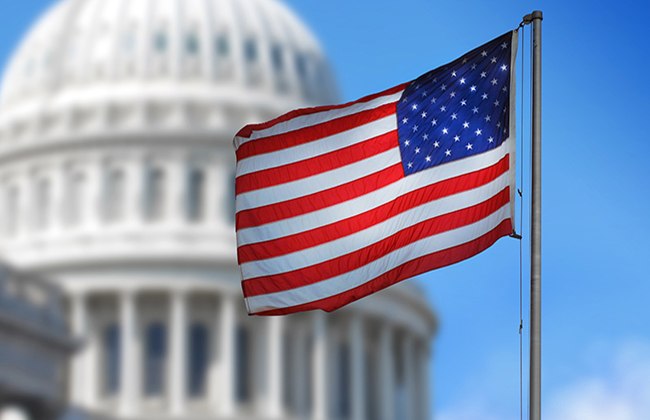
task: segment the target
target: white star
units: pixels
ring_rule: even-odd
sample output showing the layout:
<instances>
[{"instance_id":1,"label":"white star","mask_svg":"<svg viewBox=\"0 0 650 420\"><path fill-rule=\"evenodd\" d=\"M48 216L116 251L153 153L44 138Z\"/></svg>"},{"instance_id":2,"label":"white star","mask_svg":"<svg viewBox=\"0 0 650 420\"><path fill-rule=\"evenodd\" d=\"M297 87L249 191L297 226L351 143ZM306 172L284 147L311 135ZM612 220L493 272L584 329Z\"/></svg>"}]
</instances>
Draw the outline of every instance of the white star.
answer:
<instances>
[{"instance_id":1,"label":"white star","mask_svg":"<svg viewBox=\"0 0 650 420\"><path fill-rule=\"evenodd\" d=\"M489 137L488 140L489 143L491 143L495 140L494 139L493 137Z\"/></svg>"},{"instance_id":2,"label":"white star","mask_svg":"<svg viewBox=\"0 0 650 420\"><path fill-rule=\"evenodd\" d=\"M469 128L469 124L466 120L463 124L464 129L465 128Z\"/></svg>"},{"instance_id":3,"label":"white star","mask_svg":"<svg viewBox=\"0 0 650 420\"><path fill-rule=\"evenodd\" d=\"M418 90L420 87L419 83L417 86L416 84L415 90Z\"/></svg>"},{"instance_id":4,"label":"white star","mask_svg":"<svg viewBox=\"0 0 650 420\"><path fill-rule=\"evenodd\" d=\"M503 49L507 48L507 43L503 42L505 43L501 44L501 48Z\"/></svg>"},{"instance_id":5,"label":"white star","mask_svg":"<svg viewBox=\"0 0 650 420\"><path fill-rule=\"evenodd\" d=\"M412 168L412 162L409 162L407 166L409 167L407 168Z\"/></svg>"},{"instance_id":6,"label":"white star","mask_svg":"<svg viewBox=\"0 0 650 420\"><path fill-rule=\"evenodd\" d=\"M484 58L485 57L487 56L487 52L486 51L482 51L481 54Z\"/></svg>"},{"instance_id":7,"label":"white star","mask_svg":"<svg viewBox=\"0 0 650 420\"><path fill-rule=\"evenodd\" d=\"M485 78L486 76L486 72L481 72L480 76L482 77L480 78Z\"/></svg>"},{"instance_id":8,"label":"white star","mask_svg":"<svg viewBox=\"0 0 650 420\"><path fill-rule=\"evenodd\" d=\"M432 104L436 102L437 98L436 97L432 97L431 101L430 101Z\"/></svg>"},{"instance_id":9,"label":"white star","mask_svg":"<svg viewBox=\"0 0 650 420\"><path fill-rule=\"evenodd\" d=\"M446 84L442 84L441 86L441 90L444 90L442 91L446 90L447 87Z\"/></svg>"},{"instance_id":10,"label":"white star","mask_svg":"<svg viewBox=\"0 0 650 420\"><path fill-rule=\"evenodd\" d=\"M490 61L492 62L490 63L495 63L497 62L497 58L496 57L492 57Z\"/></svg>"},{"instance_id":11,"label":"white star","mask_svg":"<svg viewBox=\"0 0 650 420\"><path fill-rule=\"evenodd\" d=\"M492 85L496 85L498 82L496 78L493 78L491 82Z\"/></svg>"},{"instance_id":12,"label":"white star","mask_svg":"<svg viewBox=\"0 0 650 420\"><path fill-rule=\"evenodd\" d=\"M402 124L406 124L408 122L408 118L403 118L402 122L404 123Z\"/></svg>"},{"instance_id":13,"label":"white star","mask_svg":"<svg viewBox=\"0 0 650 420\"><path fill-rule=\"evenodd\" d=\"M464 65L467 61L467 60L465 57L462 62Z\"/></svg>"},{"instance_id":14,"label":"white star","mask_svg":"<svg viewBox=\"0 0 650 420\"><path fill-rule=\"evenodd\" d=\"M405 98L401 101L404 103L406 103L408 99L408 97L403 97Z\"/></svg>"},{"instance_id":15,"label":"white star","mask_svg":"<svg viewBox=\"0 0 650 420\"><path fill-rule=\"evenodd\" d=\"M412 129L414 132L418 130L418 126L416 125L415 124L412 128Z\"/></svg>"},{"instance_id":16,"label":"white star","mask_svg":"<svg viewBox=\"0 0 650 420\"><path fill-rule=\"evenodd\" d=\"M466 83L465 78L461 78L459 82L461 83L459 84L464 84Z\"/></svg>"},{"instance_id":17,"label":"white star","mask_svg":"<svg viewBox=\"0 0 650 420\"><path fill-rule=\"evenodd\" d=\"M505 85L502 89L503 92L507 92L507 88Z\"/></svg>"},{"instance_id":18,"label":"white star","mask_svg":"<svg viewBox=\"0 0 650 420\"><path fill-rule=\"evenodd\" d=\"M420 150L420 148L416 148L415 151L416 154L419 154Z\"/></svg>"},{"instance_id":19,"label":"white star","mask_svg":"<svg viewBox=\"0 0 650 420\"><path fill-rule=\"evenodd\" d=\"M449 149L448 148L445 152L446 157L447 156L451 156L451 153Z\"/></svg>"},{"instance_id":20,"label":"white star","mask_svg":"<svg viewBox=\"0 0 650 420\"><path fill-rule=\"evenodd\" d=\"M439 142L437 141L436 140L433 144L435 148L439 147Z\"/></svg>"},{"instance_id":21,"label":"white star","mask_svg":"<svg viewBox=\"0 0 650 420\"><path fill-rule=\"evenodd\" d=\"M425 133L423 136L423 140L428 140L428 134Z\"/></svg>"},{"instance_id":22,"label":"white star","mask_svg":"<svg viewBox=\"0 0 650 420\"><path fill-rule=\"evenodd\" d=\"M476 90L476 86L474 85L473 85L470 87L470 91L473 92L477 91Z\"/></svg>"},{"instance_id":23,"label":"white star","mask_svg":"<svg viewBox=\"0 0 650 420\"><path fill-rule=\"evenodd\" d=\"M431 157L430 156L426 156L425 159L428 163L429 162L431 161Z\"/></svg>"},{"instance_id":24,"label":"white star","mask_svg":"<svg viewBox=\"0 0 650 420\"><path fill-rule=\"evenodd\" d=\"M410 142L409 140L405 140L404 142L404 146L409 146Z\"/></svg>"},{"instance_id":25,"label":"white star","mask_svg":"<svg viewBox=\"0 0 650 420\"><path fill-rule=\"evenodd\" d=\"M425 90L423 90L421 94L423 96L421 97L426 97L427 95L427 91Z\"/></svg>"},{"instance_id":26,"label":"white star","mask_svg":"<svg viewBox=\"0 0 650 420\"><path fill-rule=\"evenodd\" d=\"M472 148L472 144L470 143L469 142L466 146L467 150L471 150Z\"/></svg>"},{"instance_id":27,"label":"white star","mask_svg":"<svg viewBox=\"0 0 650 420\"><path fill-rule=\"evenodd\" d=\"M450 97L454 98L456 95L456 93L457 92L453 91L450 93Z\"/></svg>"},{"instance_id":28,"label":"white star","mask_svg":"<svg viewBox=\"0 0 650 420\"><path fill-rule=\"evenodd\" d=\"M452 72L452 77L456 77L456 75L457 75L455 70L453 71Z\"/></svg>"},{"instance_id":29,"label":"white star","mask_svg":"<svg viewBox=\"0 0 650 420\"><path fill-rule=\"evenodd\" d=\"M501 122L499 121L496 126L499 127L501 127Z\"/></svg>"},{"instance_id":30,"label":"white star","mask_svg":"<svg viewBox=\"0 0 650 420\"><path fill-rule=\"evenodd\" d=\"M499 100L495 100L494 104L495 106L499 106L500 104Z\"/></svg>"},{"instance_id":31,"label":"white star","mask_svg":"<svg viewBox=\"0 0 650 420\"><path fill-rule=\"evenodd\" d=\"M423 111L421 114L422 118L425 118L427 115L426 111Z\"/></svg>"},{"instance_id":32,"label":"white star","mask_svg":"<svg viewBox=\"0 0 650 420\"><path fill-rule=\"evenodd\" d=\"M472 110L473 113L475 114L479 112L478 108L476 107L475 106Z\"/></svg>"},{"instance_id":33,"label":"white star","mask_svg":"<svg viewBox=\"0 0 650 420\"><path fill-rule=\"evenodd\" d=\"M477 136L482 134L482 130L478 129L475 131L475 133Z\"/></svg>"},{"instance_id":34,"label":"white star","mask_svg":"<svg viewBox=\"0 0 650 420\"><path fill-rule=\"evenodd\" d=\"M457 114L455 113L453 113L451 117L453 120L457 119Z\"/></svg>"},{"instance_id":35,"label":"white star","mask_svg":"<svg viewBox=\"0 0 650 420\"><path fill-rule=\"evenodd\" d=\"M504 134L508 131L507 130L504 126L503 132Z\"/></svg>"},{"instance_id":36,"label":"white star","mask_svg":"<svg viewBox=\"0 0 650 420\"><path fill-rule=\"evenodd\" d=\"M486 115L484 118L486 122L487 122L491 121L491 117L490 115Z\"/></svg>"},{"instance_id":37,"label":"white star","mask_svg":"<svg viewBox=\"0 0 650 420\"><path fill-rule=\"evenodd\" d=\"M485 94L482 94L482 99L487 99L488 97L487 93L483 93Z\"/></svg>"},{"instance_id":38,"label":"white star","mask_svg":"<svg viewBox=\"0 0 650 420\"><path fill-rule=\"evenodd\" d=\"M412 110L416 110L417 108L417 104L413 104L412 106Z\"/></svg>"},{"instance_id":39,"label":"white star","mask_svg":"<svg viewBox=\"0 0 650 420\"><path fill-rule=\"evenodd\" d=\"M474 63L471 67L472 70L476 69L477 65L477 64Z\"/></svg>"},{"instance_id":40,"label":"white star","mask_svg":"<svg viewBox=\"0 0 650 420\"><path fill-rule=\"evenodd\" d=\"M436 83L437 82L437 78L434 78L432 81L432 83Z\"/></svg>"},{"instance_id":41,"label":"white star","mask_svg":"<svg viewBox=\"0 0 650 420\"><path fill-rule=\"evenodd\" d=\"M467 102L467 101L463 99L462 101L461 99L461 106L466 106Z\"/></svg>"},{"instance_id":42,"label":"white star","mask_svg":"<svg viewBox=\"0 0 650 420\"><path fill-rule=\"evenodd\" d=\"M440 107L440 109L442 112L446 111L446 105L445 107L444 105Z\"/></svg>"},{"instance_id":43,"label":"white star","mask_svg":"<svg viewBox=\"0 0 650 420\"><path fill-rule=\"evenodd\" d=\"M443 129L443 134L448 134L448 129L446 128Z\"/></svg>"},{"instance_id":44,"label":"white star","mask_svg":"<svg viewBox=\"0 0 650 420\"><path fill-rule=\"evenodd\" d=\"M507 69L507 67L505 64L501 66L501 70L504 71L508 70Z\"/></svg>"},{"instance_id":45,"label":"white star","mask_svg":"<svg viewBox=\"0 0 650 420\"><path fill-rule=\"evenodd\" d=\"M457 134L454 138L455 143L456 142L460 141L460 139L458 135Z\"/></svg>"},{"instance_id":46,"label":"white star","mask_svg":"<svg viewBox=\"0 0 650 420\"><path fill-rule=\"evenodd\" d=\"M434 118L431 122L431 123L433 126L437 125L437 120L435 119Z\"/></svg>"}]
</instances>

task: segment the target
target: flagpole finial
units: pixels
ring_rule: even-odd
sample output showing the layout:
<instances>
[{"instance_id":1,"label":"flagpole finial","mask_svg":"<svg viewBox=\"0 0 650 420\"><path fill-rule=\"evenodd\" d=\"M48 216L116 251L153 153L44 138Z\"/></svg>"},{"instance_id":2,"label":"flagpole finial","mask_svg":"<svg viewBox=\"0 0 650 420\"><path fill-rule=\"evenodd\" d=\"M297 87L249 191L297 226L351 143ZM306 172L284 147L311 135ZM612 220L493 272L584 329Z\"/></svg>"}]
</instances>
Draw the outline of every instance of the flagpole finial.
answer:
<instances>
[{"instance_id":1,"label":"flagpole finial","mask_svg":"<svg viewBox=\"0 0 650 420\"><path fill-rule=\"evenodd\" d=\"M535 11L534 11L530 14L525 15L522 20L522 24L525 25L531 24L533 20L538 19L543 20L543 15L542 11L537 10Z\"/></svg>"}]
</instances>

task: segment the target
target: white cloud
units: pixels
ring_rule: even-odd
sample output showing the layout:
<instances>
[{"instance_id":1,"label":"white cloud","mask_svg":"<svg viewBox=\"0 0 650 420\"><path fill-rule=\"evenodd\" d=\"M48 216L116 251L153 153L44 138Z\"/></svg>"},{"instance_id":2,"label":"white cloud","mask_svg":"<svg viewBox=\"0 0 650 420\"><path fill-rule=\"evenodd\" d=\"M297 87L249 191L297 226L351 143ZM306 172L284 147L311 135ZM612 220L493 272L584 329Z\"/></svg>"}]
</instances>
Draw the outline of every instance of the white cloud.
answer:
<instances>
[{"instance_id":1,"label":"white cloud","mask_svg":"<svg viewBox=\"0 0 650 420\"><path fill-rule=\"evenodd\" d=\"M578 379L556 389L543 389L544 396L542 418L550 420L650 420L650 343L642 341L629 341L613 346L600 344L589 349L583 359L586 365L584 371L588 372ZM480 389L476 388L466 394L454 404L436 413L435 420L519 420L518 392L509 398L512 404L509 408L504 405L497 390L486 385L491 378L497 383L498 379L491 371L490 378L482 378ZM525 410L524 418L528 417Z\"/></svg>"},{"instance_id":2,"label":"white cloud","mask_svg":"<svg viewBox=\"0 0 650 420\"><path fill-rule=\"evenodd\" d=\"M607 357L596 358L592 363L600 361L599 372L591 375L552 393L545 411L544 417L550 420L647 420L650 416L650 345L645 342L628 342L617 347L613 353Z\"/></svg>"}]
</instances>

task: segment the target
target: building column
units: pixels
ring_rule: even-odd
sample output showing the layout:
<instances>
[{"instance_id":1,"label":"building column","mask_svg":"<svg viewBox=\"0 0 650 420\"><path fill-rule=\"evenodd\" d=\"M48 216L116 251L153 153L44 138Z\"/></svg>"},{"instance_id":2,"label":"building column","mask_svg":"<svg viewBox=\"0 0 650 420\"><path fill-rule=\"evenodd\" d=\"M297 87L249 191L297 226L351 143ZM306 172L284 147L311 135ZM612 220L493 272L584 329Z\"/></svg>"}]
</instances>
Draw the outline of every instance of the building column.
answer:
<instances>
[{"instance_id":1,"label":"building column","mask_svg":"<svg viewBox=\"0 0 650 420\"><path fill-rule=\"evenodd\" d=\"M219 376L219 380L221 392L219 413L224 417L234 416L235 410L235 328L236 324L235 307L234 299L230 296L224 295L221 302L219 319L220 329L220 338L219 343L220 347Z\"/></svg>"},{"instance_id":2,"label":"building column","mask_svg":"<svg viewBox=\"0 0 650 420\"><path fill-rule=\"evenodd\" d=\"M60 165L56 165L51 173L51 207L49 217L50 226L49 227L50 231L55 235L59 234L63 229L65 215L64 196L64 184L65 180L64 175L64 170Z\"/></svg>"},{"instance_id":3,"label":"building column","mask_svg":"<svg viewBox=\"0 0 650 420\"><path fill-rule=\"evenodd\" d=\"M171 160L166 166L168 181L168 193L166 197L166 204L165 215L167 220L166 224L176 226L180 226L185 224L187 220L186 215L186 184L187 182L185 168L185 159Z\"/></svg>"},{"instance_id":4,"label":"building column","mask_svg":"<svg viewBox=\"0 0 650 420\"><path fill-rule=\"evenodd\" d=\"M171 399L171 414L174 416L181 416L185 413L186 407L186 389L187 379L186 375L187 359L187 297L185 293L181 291L173 291L171 298L170 347L170 373L169 380Z\"/></svg>"},{"instance_id":5,"label":"building column","mask_svg":"<svg viewBox=\"0 0 650 420\"><path fill-rule=\"evenodd\" d=\"M312 379L312 420L324 420L327 416L327 322L325 315L322 311L316 311L313 313L312 324L313 340L312 369L313 374Z\"/></svg>"},{"instance_id":6,"label":"building column","mask_svg":"<svg viewBox=\"0 0 650 420\"><path fill-rule=\"evenodd\" d=\"M393 342L394 334L390 326L383 326L380 332L379 345L379 370L380 398L380 420L391 420L395 418L395 385L394 346Z\"/></svg>"},{"instance_id":7,"label":"building column","mask_svg":"<svg viewBox=\"0 0 650 420\"><path fill-rule=\"evenodd\" d=\"M130 291L124 291L120 297L120 317L121 345L120 354L121 358L120 371L119 414L124 417L130 417L136 412L136 403L139 399L141 387L139 371L141 367L138 358L137 340L138 328L136 297L135 293Z\"/></svg>"},{"instance_id":8,"label":"building column","mask_svg":"<svg viewBox=\"0 0 650 420\"><path fill-rule=\"evenodd\" d=\"M359 313L354 313L352 317L349 333L349 337L351 353L351 420L365 420L366 416L365 363L365 332L362 318Z\"/></svg>"},{"instance_id":9,"label":"building column","mask_svg":"<svg viewBox=\"0 0 650 420\"><path fill-rule=\"evenodd\" d=\"M283 373L285 368L283 365L283 335L285 320L284 316L276 316L268 318L268 340L266 352L268 355L267 369L268 369L267 381L267 394L268 398L265 412L268 417L274 419L278 419L283 418Z\"/></svg>"},{"instance_id":10,"label":"building column","mask_svg":"<svg viewBox=\"0 0 650 420\"><path fill-rule=\"evenodd\" d=\"M415 394L415 377L414 370L415 356L412 336L406 333L402 341L402 364L404 371L404 392L405 412L403 415L404 420L414 420L417 412Z\"/></svg>"},{"instance_id":11,"label":"building column","mask_svg":"<svg viewBox=\"0 0 650 420\"><path fill-rule=\"evenodd\" d=\"M103 209L102 202L102 187L104 170L104 166L98 158L87 163L87 187L88 196L84 198L82 202L84 207L83 210L82 222L88 230L92 231L98 229L101 222L101 210Z\"/></svg>"},{"instance_id":12,"label":"building column","mask_svg":"<svg viewBox=\"0 0 650 420\"><path fill-rule=\"evenodd\" d=\"M71 402L73 406L84 407L87 385L86 366L86 358L87 350L84 346L73 355L71 366L70 395ZM81 293L71 295L71 322L72 332L74 336L84 341L84 345L87 339L88 327L87 296Z\"/></svg>"}]
</instances>

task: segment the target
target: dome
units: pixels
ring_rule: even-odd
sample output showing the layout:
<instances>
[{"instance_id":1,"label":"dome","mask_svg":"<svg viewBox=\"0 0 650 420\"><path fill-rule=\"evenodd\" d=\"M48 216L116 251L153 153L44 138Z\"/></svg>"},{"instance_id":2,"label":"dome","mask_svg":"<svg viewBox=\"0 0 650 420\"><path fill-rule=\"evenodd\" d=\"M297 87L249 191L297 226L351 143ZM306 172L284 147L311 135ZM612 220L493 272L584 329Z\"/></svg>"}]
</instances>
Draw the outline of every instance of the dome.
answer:
<instances>
[{"instance_id":1,"label":"dome","mask_svg":"<svg viewBox=\"0 0 650 420\"><path fill-rule=\"evenodd\" d=\"M246 124L270 119L292 109L335 102L337 90L326 60L314 36L288 8L274 0L64 0L56 4L34 25L7 66L0 96L0 158L6 163L0 171L0 199L5 217L5 238L0 238L0 251L8 254L14 262L30 268L75 262L158 260L162 254L174 259L225 260L234 265L233 187L234 163L231 142L235 132Z\"/></svg>"},{"instance_id":2,"label":"dome","mask_svg":"<svg viewBox=\"0 0 650 420\"><path fill-rule=\"evenodd\" d=\"M232 131L248 122L266 119L296 107L336 102L336 88L326 60L315 38L293 13L282 4L273 0L158 0L154 1L100 0L63 0L52 7L37 23L20 45L7 68L0 92L0 143L105 134L108 130L117 132L159 129L225 129Z\"/></svg>"}]
</instances>

